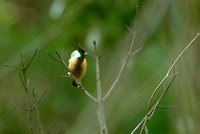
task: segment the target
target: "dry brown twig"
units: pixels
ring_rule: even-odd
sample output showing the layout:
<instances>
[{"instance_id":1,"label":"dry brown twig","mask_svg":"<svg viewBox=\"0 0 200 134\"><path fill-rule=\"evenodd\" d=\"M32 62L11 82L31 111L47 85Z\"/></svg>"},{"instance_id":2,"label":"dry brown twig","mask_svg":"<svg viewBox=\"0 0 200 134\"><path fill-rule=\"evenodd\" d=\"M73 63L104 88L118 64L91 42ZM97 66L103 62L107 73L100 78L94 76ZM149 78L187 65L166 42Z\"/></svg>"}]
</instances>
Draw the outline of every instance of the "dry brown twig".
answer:
<instances>
[{"instance_id":1,"label":"dry brown twig","mask_svg":"<svg viewBox=\"0 0 200 134\"><path fill-rule=\"evenodd\" d=\"M158 90L163 84L169 76L172 70L177 63L178 61L185 52L193 43L200 35L200 33L197 33L197 34L186 46L180 53L176 58L173 63L169 68L166 74L160 82L156 87L153 92L149 100L147 107L147 112L145 116L141 121L134 129L131 133L132 134L133 134L138 130L141 125L142 125L142 127L140 131L140 134L144 131L145 128L147 128L146 124L148 120L150 120L153 115L158 107L158 105L165 95L170 86L173 81L174 81L175 77L173 79L170 83L168 87L168 88L165 89L157 100L156 102L152 107L151 105L153 100L155 96L158 91Z\"/></svg>"},{"instance_id":2,"label":"dry brown twig","mask_svg":"<svg viewBox=\"0 0 200 134\"><path fill-rule=\"evenodd\" d=\"M30 92L29 83L30 85L30 80L27 76L27 71L29 68L35 57L37 53L37 48L35 52L33 55L30 60L26 65L24 62L24 60L22 55L20 55L21 66L19 67L13 65L9 65L5 64L5 67L10 67L18 69L20 72L20 79L24 89L26 93L26 106L23 106L23 107L27 112L28 113L29 127L30 134L33 134L34 132L33 128L34 130L33 124L34 124L33 120L32 113L34 110L36 111L38 124L40 131L41 134L44 134L44 130L42 124L41 118L40 116L40 112L38 107L43 97L46 95L47 91L46 89L43 94L38 98L36 104L32 99L36 97L34 93L34 88L32 93Z\"/></svg>"}]
</instances>

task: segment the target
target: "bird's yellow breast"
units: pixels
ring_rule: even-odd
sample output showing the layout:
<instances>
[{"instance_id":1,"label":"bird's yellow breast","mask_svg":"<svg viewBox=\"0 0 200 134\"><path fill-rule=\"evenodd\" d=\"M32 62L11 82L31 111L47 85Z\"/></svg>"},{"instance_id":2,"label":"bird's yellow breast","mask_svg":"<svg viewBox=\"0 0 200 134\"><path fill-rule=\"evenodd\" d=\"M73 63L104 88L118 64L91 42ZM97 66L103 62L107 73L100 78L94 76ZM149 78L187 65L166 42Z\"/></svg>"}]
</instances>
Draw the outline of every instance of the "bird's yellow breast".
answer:
<instances>
[{"instance_id":1,"label":"bird's yellow breast","mask_svg":"<svg viewBox=\"0 0 200 134\"><path fill-rule=\"evenodd\" d=\"M71 57L69 60L68 68L72 76L75 80L79 80L85 75L87 68L87 62L85 58L84 58L82 62L80 64L78 60L79 60L78 58Z\"/></svg>"}]
</instances>

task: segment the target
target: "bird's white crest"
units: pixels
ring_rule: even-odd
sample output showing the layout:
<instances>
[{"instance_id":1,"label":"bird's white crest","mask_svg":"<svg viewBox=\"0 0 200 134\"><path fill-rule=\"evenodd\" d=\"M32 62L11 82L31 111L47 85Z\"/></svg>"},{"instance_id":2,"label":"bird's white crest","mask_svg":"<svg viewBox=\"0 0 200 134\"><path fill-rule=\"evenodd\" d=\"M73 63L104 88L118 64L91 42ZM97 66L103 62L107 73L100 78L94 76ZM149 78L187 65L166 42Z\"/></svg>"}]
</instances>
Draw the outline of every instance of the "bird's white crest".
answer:
<instances>
[{"instance_id":1,"label":"bird's white crest","mask_svg":"<svg viewBox=\"0 0 200 134\"><path fill-rule=\"evenodd\" d=\"M81 57L81 55L78 50L76 50L71 53L71 57L77 58Z\"/></svg>"}]
</instances>

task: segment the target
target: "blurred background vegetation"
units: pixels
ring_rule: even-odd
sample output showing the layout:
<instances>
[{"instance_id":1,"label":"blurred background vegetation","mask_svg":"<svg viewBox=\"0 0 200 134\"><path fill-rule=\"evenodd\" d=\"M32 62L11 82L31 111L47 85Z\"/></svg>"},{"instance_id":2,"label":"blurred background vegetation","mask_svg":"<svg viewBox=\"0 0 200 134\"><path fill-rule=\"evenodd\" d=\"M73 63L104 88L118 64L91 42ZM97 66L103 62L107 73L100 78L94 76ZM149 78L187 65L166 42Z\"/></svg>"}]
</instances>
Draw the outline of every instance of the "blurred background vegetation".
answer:
<instances>
[{"instance_id":1,"label":"blurred background vegetation","mask_svg":"<svg viewBox=\"0 0 200 134\"><path fill-rule=\"evenodd\" d=\"M92 41L96 39L99 52L103 51L110 44L111 50L102 58L100 63L103 87L103 93L107 91L116 76L128 50L132 37L131 32L124 26L127 25L137 32L136 42L134 46L135 50L141 46L144 46L141 52L136 55L131 59L116 88L109 99L105 104L105 110L108 129L110 134L129 134L133 129L145 115L148 100L153 90L163 77L176 56L197 33L200 32L200 0L124 0L109 1L101 0L19 0L1 0L0 3L0 116L0 133L5 134L25 134L29 133L26 111L22 107L26 96L23 87L19 78L19 71L16 69L3 67L5 63L17 66L20 66L19 55L22 53L28 62L35 49L40 49L33 63L28 70L27 74L30 79L31 87L35 87L35 91L38 97L47 89L47 94L43 98L39 106L41 114L41 118L45 133L54 134L95 134L99 132L98 124L96 114L96 105L79 90L72 87L70 78L62 78L59 76L67 73L63 66L50 58L47 54L49 52L53 54L57 51L65 57L67 62L71 52L80 45L84 47L91 53L93 53L93 48ZM200 108L199 110L200 102L200 45L198 40L194 44L183 56L176 66L176 70L179 74L174 83L165 97L161 105L174 105L179 106L176 108L158 109L152 120L148 122L149 133L154 134L196 134L200 132ZM94 95L96 95L95 68L94 60L90 57L87 57L89 65L86 76L83 80L84 86ZM34 129L34 133L40 133L36 119L36 115L33 113Z\"/></svg>"}]
</instances>

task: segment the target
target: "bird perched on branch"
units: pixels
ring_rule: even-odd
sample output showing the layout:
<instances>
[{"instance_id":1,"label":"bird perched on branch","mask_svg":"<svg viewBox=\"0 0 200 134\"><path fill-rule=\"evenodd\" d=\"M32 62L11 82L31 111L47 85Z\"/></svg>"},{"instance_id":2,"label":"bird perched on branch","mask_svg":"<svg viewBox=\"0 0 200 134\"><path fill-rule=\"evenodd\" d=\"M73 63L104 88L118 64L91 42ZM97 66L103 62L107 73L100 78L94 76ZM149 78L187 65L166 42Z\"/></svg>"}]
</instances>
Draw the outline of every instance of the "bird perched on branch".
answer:
<instances>
[{"instance_id":1,"label":"bird perched on branch","mask_svg":"<svg viewBox=\"0 0 200 134\"><path fill-rule=\"evenodd\" d=\"M71 56L68 62L69 75L71 76L73 80L72 85L76 87L79 87L81 84L81 80L84 76L86 72L87 68L87 61L85 57L87 54L83 48L80 48L76 50L71 53Z\"/></svg>"}]
</instances>

